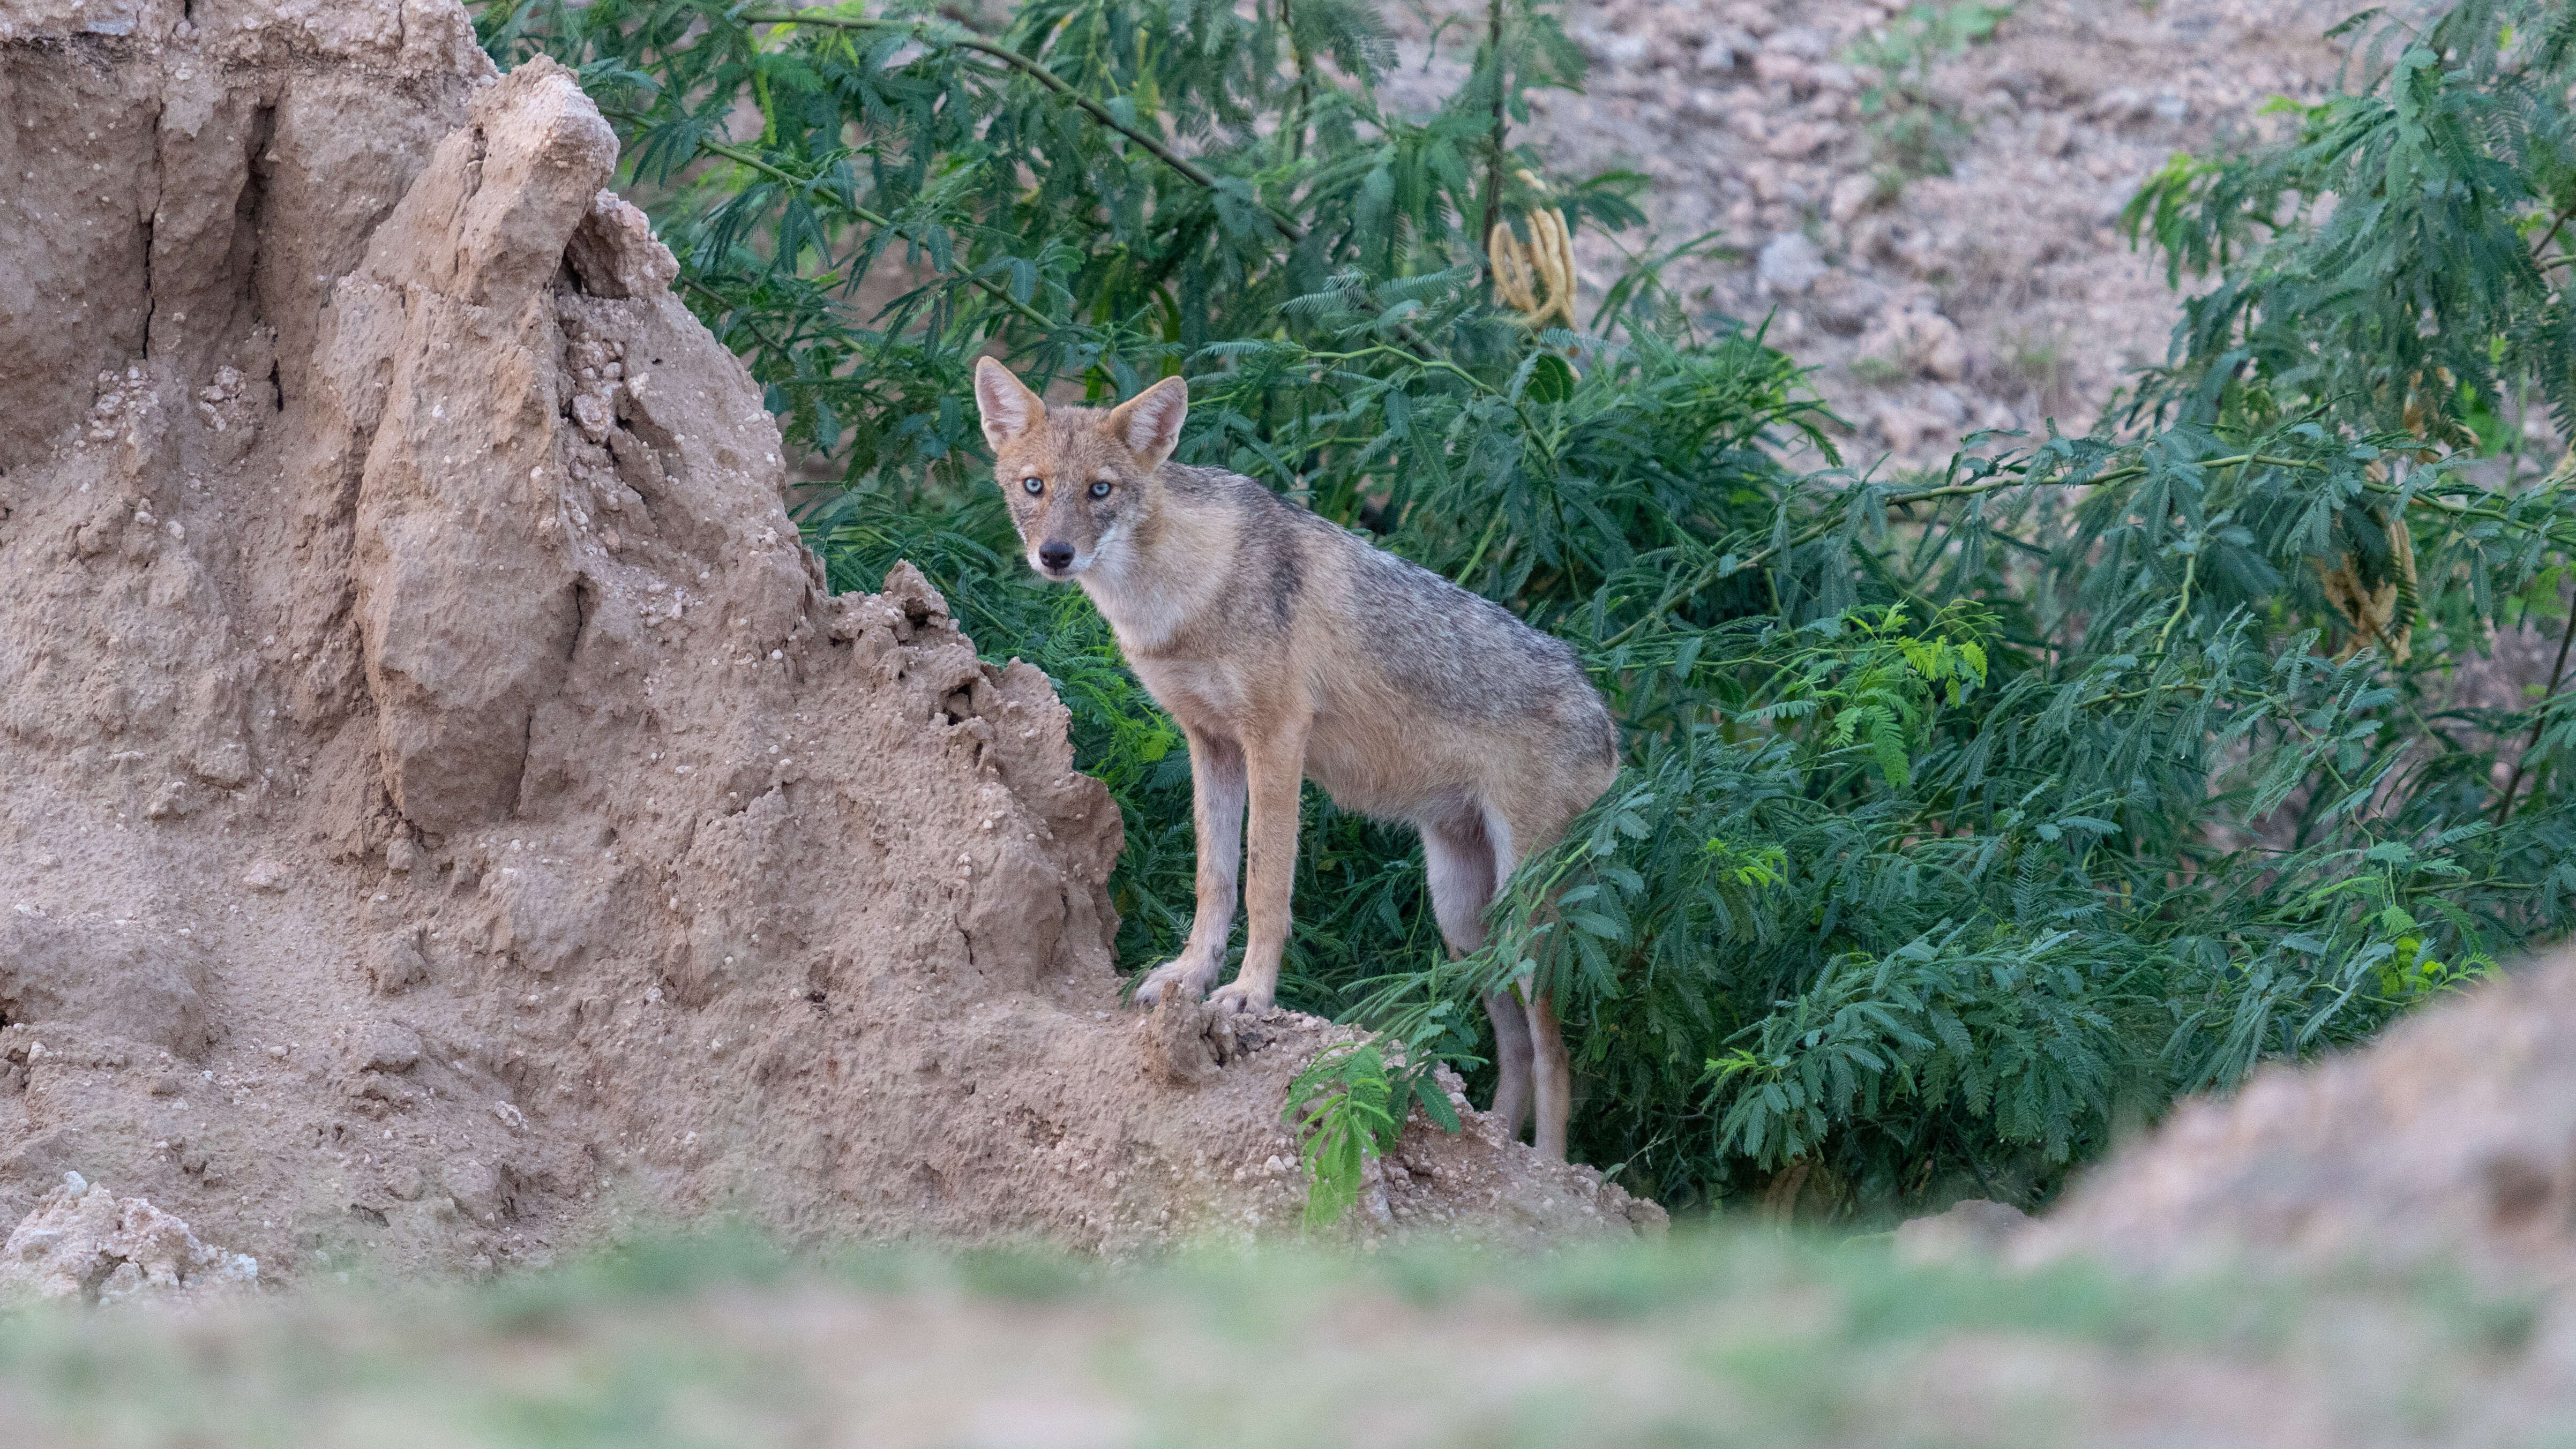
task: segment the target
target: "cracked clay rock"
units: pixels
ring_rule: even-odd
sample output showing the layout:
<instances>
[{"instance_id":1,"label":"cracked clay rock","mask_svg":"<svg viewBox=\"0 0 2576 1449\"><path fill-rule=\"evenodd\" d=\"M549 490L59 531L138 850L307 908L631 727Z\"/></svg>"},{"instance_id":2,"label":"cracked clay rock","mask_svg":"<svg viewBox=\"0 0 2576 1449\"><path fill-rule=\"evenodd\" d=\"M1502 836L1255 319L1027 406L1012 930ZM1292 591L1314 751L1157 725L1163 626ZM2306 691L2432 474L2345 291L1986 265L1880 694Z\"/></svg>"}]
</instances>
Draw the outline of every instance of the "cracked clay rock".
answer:
<instances>
[{"instance_id":1,"label":"cracked clay rock","mask_svg":"<svg viewBox=\"0 0 2576 1449\"><path fill-rule=\"evenodd\" d=\"M258 1262L247 1255L225 1253L200 1241L185 1222L141 1198L118 1199L102 1184L89 1183L74 1171L40 1201L0 1246L0 1297L83 1298L111 1301L150 1290L200 1289L257 1282Z\"/></svg>"}]
</instances>

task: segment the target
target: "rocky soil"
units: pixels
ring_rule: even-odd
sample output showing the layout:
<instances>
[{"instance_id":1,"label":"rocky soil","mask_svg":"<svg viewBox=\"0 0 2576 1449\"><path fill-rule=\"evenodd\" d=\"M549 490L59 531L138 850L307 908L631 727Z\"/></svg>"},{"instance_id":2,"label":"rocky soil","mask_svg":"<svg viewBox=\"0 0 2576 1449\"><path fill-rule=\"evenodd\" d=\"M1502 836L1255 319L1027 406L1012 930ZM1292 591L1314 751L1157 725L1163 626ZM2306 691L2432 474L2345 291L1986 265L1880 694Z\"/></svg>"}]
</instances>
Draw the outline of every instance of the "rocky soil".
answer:
<instances>
[{"instance_id":1,"label":"rocky soil","mask_svg":"<svg viewBox=\"0 0 2576 1449\"><path fill-rule=\"evenodd\" d=\"M607 191L615 139L564 70L537 64L497 79L452 0L0 0L0 166L0 675L0 1221L109 1212L169 1220L278 1277L364 1253L397 1268L535 1260L635 1222L733 1212L786 1237L1044 1238L1106 1252L1293 1223L1303 1192L1279 1118L1286 1080L1332 1032L1283 1013L1224 1037L1186 1003L1149 1022L1121 1010L1105 885L1122 829L1102 786L1072 770L1065 712L1038 670L981 663L936 591L904 567L876 595L831 597L782 509L778 434L745 373L667 291L674 265L635 210ZM1660 1223L1589 1169L1544 1166L1480 1118L1465 1136L1412 1142L1367 1198L1359 1233L1407 1223L1510 1236ZM90 1252L70 1277L91 1292L133 1260ZM11 1242L27 1282L61 1238Z\"/></svg>"},{"instance_id":2,"label":"rocky soil","mask_svg":"<svg viewBox=\"0 0 2576 1449\"><path fill-rule=\"evenodd\" d=\"M1770 324L1770 337L1817 371L1815 385L1853 429L1842 445L1854 466L1936 467L1972 428L2086 429L2137 368L2164 360L2177 308L2158 259L2133 249L2114 223L2139 184L2177 150L2205 151L2223 139L2275 134L2288 120L2256 114L2271 96L2321 99L2346 59L2322 34L2360 6L2343 0L2020 0L1986 38L1929 65L1923 91L1960 129L1945 175L1911 174L1868 109L1868 47L1899 29L1899 0L1610 0L1567 10L1566 27L1593 61L1586 94L1541 93L1522 138L1540 146L1561 177L1625 167L1652 178L1645 208L1664 247L1713 231L1732 255L1674 263L1666 279L1696 310ZM1485 7L1444 2L1402 27L1398 95L1420 104L1446 93L1471 61ZM1584 319L1647 239L1586 232L1576 237Z\"/></svg>"}]
</instances>

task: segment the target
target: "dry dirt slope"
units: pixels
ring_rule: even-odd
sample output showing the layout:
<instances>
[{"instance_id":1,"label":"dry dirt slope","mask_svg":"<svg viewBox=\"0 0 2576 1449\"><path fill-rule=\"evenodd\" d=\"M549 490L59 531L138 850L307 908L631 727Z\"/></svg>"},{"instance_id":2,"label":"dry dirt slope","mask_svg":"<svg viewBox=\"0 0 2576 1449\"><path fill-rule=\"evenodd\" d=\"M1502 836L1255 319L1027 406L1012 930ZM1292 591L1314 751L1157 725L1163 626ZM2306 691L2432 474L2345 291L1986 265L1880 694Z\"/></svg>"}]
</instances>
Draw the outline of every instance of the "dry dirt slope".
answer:
<instances>
[{"instance_id":1,"label":"dry dirt slope","mask_svg":"<svg viewBox=\"0 0 2576 1449\"><path fill-rule=\"evenodd\" d=\"M2024 1264L2082 1255L2169 1274L2247 1262L2278 1271L2358 1269L2395 1279L2430 1265L2456 1265L2507 1291L2565 1293L2576 1281L2576 952L2560 952L2401 1021L2370 1046L2312 1063L2269 1066L2232 1097L2195 1099L2180 1106L2150 1135L2087 1173L2054 1211L2016 1234L2010 1253Z\"/></svg>"},{"instance_id":2,"label":"dry dirt slope","mask_svg":"<svg viewBox=\"0 0 2576 1449\"><path fill-rule=\"evenodd\" d=\"M1851 426L1840 445L1855 466L1938 467L1973 428L2083 431L2140 367L2164 361L2178 309L2158 257L2134 249L2116 222L2142 181L2178 150L2200 153L2287 130L2291 118L2262 113L2274 96L2317 101L2338 82L2353 42L2328 43L2324 31L2365 6L2350 0L1988 0L2000 23L1973 45L1931 54L1916 82L1951 122L1944 175L1915 175L1871 111L1869 66L1921 14L1971 8L1955 0L1608 0L1564 7L1564 25L1591 61L1583 95L1542 91L1518 137L1539 147L1559 176L1623 167L1648 175L1649 231L1667 247L1710 232L1723 251L1673 264L1665 279L1699 314L1770 320L1770 338L1816 371L1815 386ZM1462 78L1483 32L1483 4L1436 0L1419 19L1393 6L1404 64L1391 83L1400 100L1426 105ZM1584 319L1627 264L1619 243L1589 231L1577 243ZM2526 422L2545 441L2545 416Z\"/></svg>"},{"instance_id":3,"label":"dry dirt slope","mask_svg":"<svg viewBox=\"0 0 2576 1449\"><path fill-rule=\"evenodd\" d=\"M1300 1197L1277 1121L1285 1081L1325 1029L1285 1015L1255 1026L1227 1065L1186 1016L1145 1025L1119 1012L1104 884L1121 832L1104 790L1071 769L1064 712L1037 670L982 665L934 592L906 568L878 596L830 598L780 506L778 437L749 379L666 290L673 267L636 212L606 192L614 138L564 71L537 65L496 81L453 0L0 0L0 159L11 176L0 239L0 1020L0 1224L74 1172L153 1202L274 1273L353 1248L430 1264L538 1256L631 1218L735 1208L788 1235L1042 1236L1104 1250L1286 1222ZM1421 1144L1373 1206L1373 1225L1431 1221L1535 1232L1660 1220L1581 1169L1544 1168L1478 1130Z\"/></svg>"}]
</instances>

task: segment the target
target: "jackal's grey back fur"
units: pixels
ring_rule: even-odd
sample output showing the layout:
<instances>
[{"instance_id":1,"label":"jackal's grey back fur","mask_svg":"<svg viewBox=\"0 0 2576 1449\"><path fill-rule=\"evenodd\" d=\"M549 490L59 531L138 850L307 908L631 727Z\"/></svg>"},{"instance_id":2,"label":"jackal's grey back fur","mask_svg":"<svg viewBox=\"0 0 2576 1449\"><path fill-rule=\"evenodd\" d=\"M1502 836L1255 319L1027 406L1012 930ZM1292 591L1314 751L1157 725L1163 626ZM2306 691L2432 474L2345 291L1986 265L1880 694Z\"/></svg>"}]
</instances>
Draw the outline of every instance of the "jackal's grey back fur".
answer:
<instances>
[{"instance_id":1,"label":"jackal's grey back fur","mask_svg":"<svg viewBox=\"0 0 2576 1449\"><path fill-rule=\"evenodd\" d=\"M1618 740L1610 716L1569 645L1526 624L1503 607L1393 553L1345 535L1360 557L1352 573L1354 611L1370 630L1370 643L1388 671L1404 676L1434 708L1464 719L1499 722L1536 716L1561 725L1573 739L1597 746L1601 757L1615 761Z\"/></svg>"},{"instance_id":2,"label":"jackal's grey back fur","mask_svg":"<svg viewBox=\"0 0 2576 1449\"><path fill-rule=\"evenodd\" d=\"M1230 623L1239 629L1288 628L1320 555L1338 553L1349 584L1343 614L1378 666L1433 712L1459 721L1498 725L1517 721L1556 737L1587 759L1616 763L1619 737L1609 714L1569 644L1529 626L1505 608L1318 516L1247 477L1219 468L1166 464L1161 475L1178 496L1224 502L1245 516L1232 569L1243 586L1232 602Z\"/></svg>"}]
</instances>

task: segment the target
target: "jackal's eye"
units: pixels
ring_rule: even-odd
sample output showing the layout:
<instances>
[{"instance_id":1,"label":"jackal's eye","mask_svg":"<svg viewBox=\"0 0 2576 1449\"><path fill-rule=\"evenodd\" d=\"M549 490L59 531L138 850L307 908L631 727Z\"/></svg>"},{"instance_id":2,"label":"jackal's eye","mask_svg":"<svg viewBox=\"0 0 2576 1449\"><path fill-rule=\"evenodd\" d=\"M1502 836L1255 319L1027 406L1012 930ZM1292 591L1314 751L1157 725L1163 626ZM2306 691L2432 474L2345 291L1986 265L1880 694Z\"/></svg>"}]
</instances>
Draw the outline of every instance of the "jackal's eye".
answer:
<instances>
[{"instance_id":1,"label":"jackal's eye","mask_svg":"<svg viewBox=\"0 0 2576 1449\"><path fill-rule=\"evenodd\" d=\"M1022 479L1022 486L1027 493L1034 496L1043 493L1044 485L1040 477L1030 476Z\"/></svg>"},{"instance_id":2,"label":"jackal's eye","mask_svg":"<svg viewBox=\"0 0 2576 1449\"><path fill-rule=\"evenodd\" d=\"M1107 481L1095 481L1090 487L1089 492L1091 497L1095 499L1103 499L1109 496L1112 490L1112 484Z\"/></svg>"}]
</instances>

